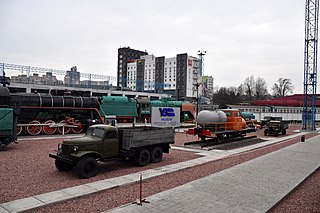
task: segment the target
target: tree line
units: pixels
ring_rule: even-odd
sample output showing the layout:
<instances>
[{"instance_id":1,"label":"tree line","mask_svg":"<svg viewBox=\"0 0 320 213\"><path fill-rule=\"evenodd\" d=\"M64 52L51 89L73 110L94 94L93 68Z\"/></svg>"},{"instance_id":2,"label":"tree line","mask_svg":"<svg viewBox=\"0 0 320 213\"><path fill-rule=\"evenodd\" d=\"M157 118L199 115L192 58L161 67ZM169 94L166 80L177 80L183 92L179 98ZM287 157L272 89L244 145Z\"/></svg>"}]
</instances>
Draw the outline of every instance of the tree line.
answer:
<instances>
[{"instance_id":1,"label":"tree line","mask_svg":"<svg viewBox=\"0 0 320 213\"><path fill-rule=\"evenodd\" d=\"M263 78L259 77L256 80L253 75L245 79L244 82L237 87L231 86L233 87L221 87L217 92L213 94L213 102L221 105L230 104L237 104L245 102L249 102L255 100L263 100L272 98L283 97L293 93L294 86L293 85L291 79L287 78L279 78L274 84L271 88L271 94L269 94L267 84Z\"/></svg>"}]
</instances>

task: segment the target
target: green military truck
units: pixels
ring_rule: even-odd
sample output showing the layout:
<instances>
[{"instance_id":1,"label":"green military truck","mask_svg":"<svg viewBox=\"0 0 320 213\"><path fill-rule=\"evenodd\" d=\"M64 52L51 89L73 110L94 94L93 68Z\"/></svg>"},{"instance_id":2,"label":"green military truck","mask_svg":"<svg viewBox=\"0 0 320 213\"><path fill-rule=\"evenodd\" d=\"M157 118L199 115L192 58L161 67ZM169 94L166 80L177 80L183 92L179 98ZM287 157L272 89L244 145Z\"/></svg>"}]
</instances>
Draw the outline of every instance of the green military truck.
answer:
<instances>
[{"instance_id":1,"label":"green military truck","mask_svg":"<svg viewBox=\"0 0 320 213\"><path fill-rule=\"evenodd\" d=\"M97 161L105 162L110 160L133 159L137 165L142 166L149 164L149 162L156 163L160 162L162 159L163 153L169 153L170 145L174 143L174 138L175 136L173 128L139 127L129 127L117 128L113 126L100 124L89 127L84 137L64 140L61 145L59 144L57 152L54 154L49 154L50 157L55 159L55 166L60 171L68 171L74 169L79 178L87 178L95 176L98 172L98 168Z\"/></svg>"},{"instance_id":2,"label":"green military truck","mask_svg":"<svg viewBox=\"0 0 320 213\"><path fill-rule=\"evenodd\" d=\"M264 134L265 136L270 135L274 135L278 136L279 133L283 134L281 135L286 135L286 128L287 130L289 126L289 122L280 120L271 120L266 123L266 129L264 130Z\"/></svg>"}]
</instances>

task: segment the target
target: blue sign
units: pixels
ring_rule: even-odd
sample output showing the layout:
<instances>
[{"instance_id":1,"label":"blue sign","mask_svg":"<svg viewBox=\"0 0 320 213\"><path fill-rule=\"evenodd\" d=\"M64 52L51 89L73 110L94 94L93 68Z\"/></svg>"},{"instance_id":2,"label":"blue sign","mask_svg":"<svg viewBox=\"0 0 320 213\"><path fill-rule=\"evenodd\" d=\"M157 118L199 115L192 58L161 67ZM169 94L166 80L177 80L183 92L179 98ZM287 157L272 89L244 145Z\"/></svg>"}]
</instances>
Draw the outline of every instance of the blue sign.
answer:
<instances>
[{"instance_id":1,"label":"blue sign","mask_svg":"<svg viewBox=\"0 0 320 213\"><path fill-rule=\"evenodd\" d=\"M160 113L161 117L174 117L175 115L174 109L172 108L159 108Z\"/></svg>"}]
</instances>

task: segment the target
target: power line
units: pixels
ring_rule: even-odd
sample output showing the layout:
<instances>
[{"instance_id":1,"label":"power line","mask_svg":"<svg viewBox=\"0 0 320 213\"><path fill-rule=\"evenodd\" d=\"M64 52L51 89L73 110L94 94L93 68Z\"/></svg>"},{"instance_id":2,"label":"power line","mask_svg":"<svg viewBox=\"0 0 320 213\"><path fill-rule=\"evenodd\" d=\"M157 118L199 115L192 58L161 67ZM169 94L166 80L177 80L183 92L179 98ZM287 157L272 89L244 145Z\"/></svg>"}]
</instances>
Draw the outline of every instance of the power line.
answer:
<instances>
[{"instance_id":1,"label":"power line","mask_svg":"<svg viewBox=\"0 0 320 213\"><path fill-rule=\"evenodd\" d=\"M60 70L54 69L44 68L29 66L13 64L4 63L0 63L0 71L11 70L15 70L19 71L23 73L26 72L28 77L29 77L31 73L49 73L47 72L57 75L66 75L68 71L64 70ZM113 76L109 76L105 75L95 74L80 72L80 77L91 79L95 79L104 80L111 82L112 80L112 82L117 80L117 78Z\"/></svg>"}]
</instances>

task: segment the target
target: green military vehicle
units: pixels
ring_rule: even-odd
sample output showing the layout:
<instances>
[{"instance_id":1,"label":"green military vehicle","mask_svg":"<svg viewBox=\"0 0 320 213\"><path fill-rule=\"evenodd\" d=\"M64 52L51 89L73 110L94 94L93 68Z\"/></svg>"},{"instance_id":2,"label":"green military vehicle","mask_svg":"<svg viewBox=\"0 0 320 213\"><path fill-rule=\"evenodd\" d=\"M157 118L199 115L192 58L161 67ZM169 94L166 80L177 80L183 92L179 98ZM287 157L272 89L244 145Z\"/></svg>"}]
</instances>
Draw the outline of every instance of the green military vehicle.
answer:
<instances>
[{"instance_id":1,"label":"green military vehicle","mask_svg":"<svg viewBox=\"0 0 320 213\"><path fill-rule=\"evenodd\" d=\"M113 126L100 124L89 127L84 137L64 140L58 147L57 153L53 154L49 154L49 156L55 159L55 166L60 171L68 171L74 169L79 178L87 178L95 176L98 172L98 168L97 161L107 162L106 161L123 159L125 160L132 159L140 166L145 166L150 162L157 163L162 160L163 153L169 153L170 145L174 143L174 138L175 136L173 128L139 127L129 127L117 128Z\"/></svg>"},{"instance_id":2,"label":"green military vehicle","mask_svg":"<svg viewBox=\"0 0 320 213\"><path fill-rule=\"evenodd\" d=\"M279 133L283 134L281 135L286 135L286 129L288 129L289 123L289 122L281 120L271 120L266 123L266 129L264 130L264 134L265 136L270 135L274 135L278 136Z\"/></svg>"}]
</instances>

